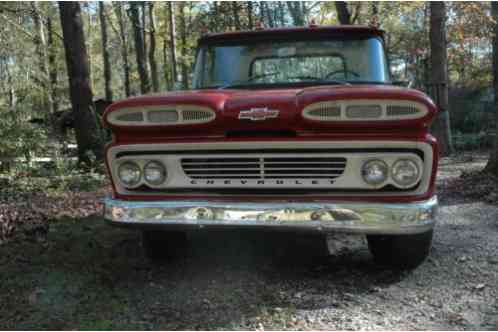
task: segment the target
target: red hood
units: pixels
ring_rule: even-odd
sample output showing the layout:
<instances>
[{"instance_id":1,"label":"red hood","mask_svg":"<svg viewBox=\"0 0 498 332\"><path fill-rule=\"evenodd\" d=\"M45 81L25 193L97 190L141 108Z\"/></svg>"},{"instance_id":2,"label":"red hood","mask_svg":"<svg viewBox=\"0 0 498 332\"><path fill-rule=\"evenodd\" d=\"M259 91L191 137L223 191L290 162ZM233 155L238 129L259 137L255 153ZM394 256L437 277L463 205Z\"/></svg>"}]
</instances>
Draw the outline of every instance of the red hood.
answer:
<instances>
[{"instance_id":1,"label":"red hood","mask_svg":"<svg viewBox=\"0 0 498 332\"><path fill-rule=\"evenodd\" d=\"M107 109L104 115L104 121L108 125L107 118L110 112L125 107L132 107L154 105L183 104L195 104L209 107L216 111L217 115L214 121L206 124L196 125L168 126L169 127L153 126L147 127L147 132L156 132L166 136L191 133L199 137L199 129L206 135L214 134L224 135L227 130L234 131L292 131L299 132L341 130L356 130L399 129L400 127L425 128L429 126L436 112L436 108L432 101L423 93L416 90L392 86L374 85L362 85L344 86L334 85L303 88L283 89L251 90L200 90L165 93L135 97L120 101L113 104ZM430 111L428 115L421 119L386 122L372 124L372 122L338 123L323 123L307 120L301 116L302 109L308 105L315 102L342 99L388 99L416 101L425 104ZM238 118L240 111L264 107L280 111L278 118L261 121L242 120ZM144 128L115 128L114 131L144 131Z\"/></svg>"}]
</instances>

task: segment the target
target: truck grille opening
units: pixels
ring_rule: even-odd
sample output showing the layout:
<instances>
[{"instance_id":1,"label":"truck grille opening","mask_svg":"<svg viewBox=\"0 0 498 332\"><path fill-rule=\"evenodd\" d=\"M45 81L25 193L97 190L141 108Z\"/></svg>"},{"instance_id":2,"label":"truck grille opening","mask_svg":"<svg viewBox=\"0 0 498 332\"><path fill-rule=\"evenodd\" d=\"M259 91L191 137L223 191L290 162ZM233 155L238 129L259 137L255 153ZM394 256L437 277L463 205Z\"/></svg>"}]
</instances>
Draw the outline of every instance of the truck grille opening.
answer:
<instances>
[{"instance_id":1,"label":"truck grille opening","mask_svg":"<svg viewBox=\"0 0 498 332\"><path fill-rule=\"evenodd\" d=\"M248 157L226 158L185 158L181 159L181 165L184 172L191 179L270 179L336 179L342 175L346 167L347 158L339 157L308 157L304 156L296 157L292 156L276 157L272 156L270 157Z\"/></svg>"}]
</instances>

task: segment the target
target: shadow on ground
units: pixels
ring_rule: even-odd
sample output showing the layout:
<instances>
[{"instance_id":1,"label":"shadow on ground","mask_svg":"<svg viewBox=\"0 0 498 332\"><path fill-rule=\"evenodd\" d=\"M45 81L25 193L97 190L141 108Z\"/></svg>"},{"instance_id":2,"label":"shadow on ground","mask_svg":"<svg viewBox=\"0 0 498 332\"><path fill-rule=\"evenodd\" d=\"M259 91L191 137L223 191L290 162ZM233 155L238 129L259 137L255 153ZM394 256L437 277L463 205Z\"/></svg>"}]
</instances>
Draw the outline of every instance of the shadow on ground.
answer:
<instances>
[{"instance_id":1,"label":"shadow on ground","mask_svg":"<svg viewBox=\"0 0 498 332\"><path fill-rule=\"evenodd\" d=\"M289 234L240 231L196 232L189 234L190 246L184 256L168 262L152 263L143 258L139 232L108 227L99 217L76 220L51 221L47 239L41 242L21 235L6 245L0 246L0 330L79 329L85 330L270 329L409 330L498 329L498 206L482 202L478 197L466 195L467 190L454 181L463 172L482 167L482 163L454 164L450 161L441 165L438 183L441 206L431 254L426 262L413 271L403 273L380 268L374 265L364 240L337 235L331 244L340 249L330 256L323 256L323 242L318 238Z\"/></svg>"},{"instance_id":2,"label":"shadow on ground","mask_svg":"<svg viewBox=\"0 0 498 332\"><path fill-rule=\"evenodd\" d=\"M143 258L139 234L134 231L113 228L104 224L100 218L94 217L79 221L67 220L53 223L46 242L38 242L28 239L17 239L9 245L0 248L0 317L0 329L52 329L235 329L257 325L257 320L269 315L280 317L284 325L295 310L314 310L331 307L340 307L348 298L361 296L403 278L403 274L377 268L372 262L365 244L359 240L358 246L332 256L323 256L322 238L277 233L228 231L200 231L189 234L190 246L184 257L165 262L150 262Z\"/></svg>"}]
</instances>

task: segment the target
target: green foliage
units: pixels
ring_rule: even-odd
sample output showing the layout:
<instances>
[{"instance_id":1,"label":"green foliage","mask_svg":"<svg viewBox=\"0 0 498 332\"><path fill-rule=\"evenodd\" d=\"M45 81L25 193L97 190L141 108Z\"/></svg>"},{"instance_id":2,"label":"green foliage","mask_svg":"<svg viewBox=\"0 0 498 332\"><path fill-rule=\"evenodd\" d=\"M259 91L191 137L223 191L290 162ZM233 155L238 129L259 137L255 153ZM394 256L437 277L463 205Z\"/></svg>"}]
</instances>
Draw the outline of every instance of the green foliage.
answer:
<instances>
[{"instance_id":1,"label":"green foliage","mask_svg":"<svg viewBox=\"0 0 498 332\"><path fill-rule=\"evenodd\" d=\"M83 172L75 170L63 176L41 176L35 173L27 173L23 172L14 174L0 176L0 184L2 184L0 191L0 200L4 200L10 197L17 197L20 195L41 192L49 193L82 192L88 192L97 190L103 187L107 182L105 175L93 172Z\"/></svg>"},{"instance_id":2,"label":"green foliage","mask_svg":"<svg viewBox=\"0 0 498 332\"><path fill-rule=\"evenodd\" d=\"M0 137L0 156L9 157L16 157L21 156L29 160L31 156L44 150L45 144L46 134L44 130L26 121L19 121L17 111L3 111L0 109Z\"/></svg>"},{"instance_id":3,"label":"green foliage","mask_svg":"<svg viewBox=\"0 0 498 332\"><path fill-rule=\"evenodd\" d=\"M98 190L107 184L107 180L104 167L102 164L92 168L81 168L78 164L76 160L65 158L54 158L53 161L40 163L15 163L8 173L3 174L0 178L0 195L0 199L25 193L28 194L39 192L51 193L80 192L88 192Z\"/></svg>"},{"instance_id":4,"label":"green foliage","mask_svg":"<svg viewBox=\"0 0 498 332\"><path fill-rule=\"evenodd\" d=\"M54 104L60 111L70 108L63 42L57 3L51 2L42 3L22 2L12 3L0 2L0 149L0 156L16 155L27 158L45 153L45 148L53 135L50 120L40 128L27 122L31 118L49 119L52 111L46 87L50 80L55 92ZM318 24L339 24L334 2L305 1L298 6L283 2L190 2L172 2L176 32L176 52L178 79L182 73L191 73L193 69L196 42L205 28L210 32L220 32L254 28L259 21L266 27L289 26L295 24L307 24L313 20ZM376 17L381 29L386 30L386 45L398 80L409 80L415 82L415 87L423 89L431 80L429 64L429 4L422 2L348 2L347 6L354 24L370 24ZM492 80L491 39L494 22L491 18L489 2L448 2L446 27L448 43L448 63L450 88L467 88L476 90L491 86ZM128 54L129 73L132 95L138 94L140 84L134 55L133 28L127 14L129 7L129 2L105 3L105 17L108 24L108 47L112 72L111 86L115 100L125 98L123 52ZM104 94L103 53L97 2L86 2L81 4L85 35L91 70L90 82L95 98L102 98ZM159 90L164 91L173 87L170 27L167 3L156 2L154 6L156 50L154 56L158 64ZM469 111L464 117L453 122L455 129L465 133L473 131L479 120L478 116ZM39 53L40 33L35 23L36 13L40 15L44 39L45 63ZM146 42L146 55L150 44L150 20L147 15L141 16ZM117 12L118 6L123 14L125 43L120 36L120 28ZM49 66L56 75L52 77L44 72L43 68L51 59Z\"/></svg>"}]
</instances>

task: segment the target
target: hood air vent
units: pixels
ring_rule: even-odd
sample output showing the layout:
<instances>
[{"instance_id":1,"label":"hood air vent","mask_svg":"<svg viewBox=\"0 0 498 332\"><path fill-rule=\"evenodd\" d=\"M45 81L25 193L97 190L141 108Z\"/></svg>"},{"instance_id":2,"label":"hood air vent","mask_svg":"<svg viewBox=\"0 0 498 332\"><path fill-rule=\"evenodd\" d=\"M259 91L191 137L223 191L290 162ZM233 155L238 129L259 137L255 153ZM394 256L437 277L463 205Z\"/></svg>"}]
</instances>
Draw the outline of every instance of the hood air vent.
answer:
<instances>
[{"instance_id":1,"label":"hood air vent","mask_svg":"<svg viewBox=\"0 0 498 332\"><path fill-rule=\"evenodd\" d=\"M139 107L118 109L110 113L108 117L108 122L114 125L133 126L162 125L200 124L209 122L215 119L216 115L214 111L204 106L192 105L168 105L166 106L157 106Z\"/></svg>"},{"instance_id":2,"label":"hood air vent","mask_svg":"<svg viewBox=\"0 0 498 332\"><path fill-rule=\"evenodd\" d=\"M381 121L408 120L421 118L429 113L426 106L420 103L411 101L399 100L339 100L337 101L329 101L313 103L304 108L302 114L304 118L317 121Z\"/></svg>"}]
</instances>

